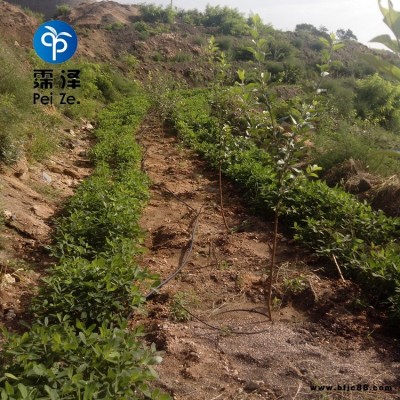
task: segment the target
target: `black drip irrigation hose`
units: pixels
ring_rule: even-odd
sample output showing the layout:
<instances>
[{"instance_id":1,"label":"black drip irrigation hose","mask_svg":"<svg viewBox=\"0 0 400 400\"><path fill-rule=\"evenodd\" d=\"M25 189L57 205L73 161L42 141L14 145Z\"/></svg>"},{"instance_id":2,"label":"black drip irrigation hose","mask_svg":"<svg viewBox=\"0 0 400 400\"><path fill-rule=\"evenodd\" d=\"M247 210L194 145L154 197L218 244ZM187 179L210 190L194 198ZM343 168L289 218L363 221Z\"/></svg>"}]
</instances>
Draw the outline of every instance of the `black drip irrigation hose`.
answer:
<instances>
[{"instance_id":1,"label":"black drip irrigation hose","mask_svg":"<svg viewBox=\"0 0 400 400\"><path fill-rule=\"evenodd\" d=\"M154 297L159 291L163 287L176 277L179 272L181 272L186 265L192 252L196 236L200 218L204 205L203 205L197 213L193 221L193 227L190 241L183 253L177 269L172 273L156 287L151 290L145 297L146 301ZM240 331L232 329L229 327L219 327L211 324L198 317L185 307L181 305L181 308L193 318L208 327L226 334L247 335L254 335L269 332L271 328L255 331ZM192 211L196 210L181 199L174 193L161 184L156 183L152 185L166 191ZM269 317L264 313L255 309L235 309L233 310L228 310L217 313L220 314L231 312L244 312L257 313L267 317ZM128 319L132 318L133 311L129 314Z\"/></svg>"},{"instance_id":2,"label":"black drip irrigation hose","mask_svg":"<svg viewBox=\"0 0 400 400\"><path fill-rule=\"evenodd\" d=\"M196 234L199 222L200 216L202 212L203 206L202 206L196 215L194 219L194 223L190 241L185 251L177 269L164 280L155 288L153 289L145 296L146 300L151 299L159 290L173 279L186 265L192 252Z\"/></svg>"},{"instance_id":3,"label":"black drip irrigation hose","mask_svg":"<svg viewBox=\"0 0 400 400\"><path fill-rule=\"evenodd\" d=\"M192 317L206 326L210 328L227 334L244 335L253 335L265 333L270 331L271 329L271 325L269 328L261 330L255 331L240 331L234 330L229 327L218 327L207 322L203 320L194 314L189 310L183 306L181 304L180 307ZM238 311L258 313L268 317L266 314L255 310L249 309L236 309L238 310L233 310L225 311L225 313L228 312L236 312ZM221 314L223 313L218 313Z\"/></svg>"}]
</instances>

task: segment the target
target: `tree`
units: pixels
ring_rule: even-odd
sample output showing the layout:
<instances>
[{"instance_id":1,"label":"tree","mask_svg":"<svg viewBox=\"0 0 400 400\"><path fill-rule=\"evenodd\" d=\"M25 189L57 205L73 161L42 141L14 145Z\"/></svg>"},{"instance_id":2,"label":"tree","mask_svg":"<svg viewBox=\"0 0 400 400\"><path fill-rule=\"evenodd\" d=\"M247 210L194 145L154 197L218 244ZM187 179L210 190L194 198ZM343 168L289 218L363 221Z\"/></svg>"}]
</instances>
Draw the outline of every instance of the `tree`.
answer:
<instances>
[{"instance_id":1,"label":"tree","mask_svg":"<svg viewBox=\"0 0 400 400\"><path fill-rule=\"evenodd\" d=\"M400 109L400 88L395 84L382 78L377 74L359 81L356 90L356 108L360 117L370 120L371 122L378 123L389 129L399 130L399 114L398 110Z\"/></svg>"},{"instance_id":2,"label":"tree","mask_svg":"<svg viewBox=\"0 0 400 400\"><path fill-rule=\"evenodd\" d=\"M315 34L319 33L319 31L314 25L305 23L301 23L303 24L297 24L295 28L295 32L307 32Z\"/></svg>"},{"instance_id":3,"label":"tree","mask_svg":"<svg viewBox=\"0 0 400 400\"><path fill-rule=\"evenodd\" d=\"M336 32L336 36L337 36L339 40L358 40L356 36L354 34L350 29L345 30L343 29L338 29Z\"/></svg>"}]
</instances>

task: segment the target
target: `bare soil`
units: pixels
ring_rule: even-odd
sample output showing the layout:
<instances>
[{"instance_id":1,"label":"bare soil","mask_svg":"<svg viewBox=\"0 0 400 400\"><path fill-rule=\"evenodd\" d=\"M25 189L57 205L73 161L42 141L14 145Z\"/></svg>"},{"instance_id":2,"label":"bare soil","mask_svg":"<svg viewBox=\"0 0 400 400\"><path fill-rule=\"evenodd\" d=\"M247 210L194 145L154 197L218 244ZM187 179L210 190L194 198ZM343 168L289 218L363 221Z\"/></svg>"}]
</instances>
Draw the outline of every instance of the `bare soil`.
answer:
<instances>
[{"instance_id":1,"label":"bare soil","mask_svg":"<svg viewBox=\"0 0 400 400\"><path fill-rule=\"evenodd\" d=\"M80 129L70 130L66 133L60 132L64 137L61 141L60 151L44 163L29 162L23 158L19 163L3 171L0 176L0 212L4 212L5 227L0 231L0 326L5 326L10 329L19 329L21 321L29 319L28 309L30 301L40 285L40 281L47 268L54 264L55 260L50 255L47 247L51 242L51 235L53 230L54 216L62 207L63 201L72 195L75 189L91 172L91 164L88 158L87 151L90 146L90 134L85 125Z\"/></svg>"},{"instance_id":2,"label":"bare soil","mask_svg":"<svg viewBox=\"0 0 400 400\"><path fill-rule=\"evenodd\" d=\"M163 363L157 367L160 387L172 394L174 399L216 400L221 399L400 399L400 354L397 340L385 335L384 318L373 308L362 305L363 297L358 287L350 282L339 280L337 270L329 271L314 257L281 235L280 240L276 281L274 285L275 308L272 323L267 319L265 305L265 272L270 256L269 246L272 236L272 226L248 212L239 191L228 183L224 182L225 213L233 234L226 233L219 209L218 178L197 155L183 147L175 136L166 133L150 118L142 125L140 139L145 151L143 167L152 180L151 199L142 219L142 226L147 232L146 246L148 250L141 263L165 279L188 257L186 266L148 302L147 315L136 317L132 324L145 323L149 340L165 351ZM392 385L392 391L312 391L309 385L358 385Z\"/></svg>"}]
</instances>

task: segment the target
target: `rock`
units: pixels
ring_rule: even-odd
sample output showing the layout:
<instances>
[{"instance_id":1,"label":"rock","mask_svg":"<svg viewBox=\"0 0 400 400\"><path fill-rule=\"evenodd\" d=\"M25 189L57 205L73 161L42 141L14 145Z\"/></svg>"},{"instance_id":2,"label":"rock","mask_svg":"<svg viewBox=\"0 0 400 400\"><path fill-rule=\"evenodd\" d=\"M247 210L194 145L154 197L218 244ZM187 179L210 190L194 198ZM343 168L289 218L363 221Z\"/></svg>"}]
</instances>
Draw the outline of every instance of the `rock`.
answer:
<instances>
[{"instance_id":1,"label":"rock","mask_svg":"<svg viewBox=\"0 0 400 400\"><path fill-rule=\"evenodd\" d=\"M244 387L244 390L247 392L252 392L260 389L264 382L260 381L256 381L250 380L251 381L247 381Z\"/></svg>"},{"instance_id":2,"label":"rock","mask_svg":"<svg viewBox=\"0 0 400 400\"><path fill-rule=\"evenodd\" d=\"M190 351L187 357L187 359L191 361L196 362L200 361L200 357L199 354L194 351Z\"/></svg>"},{"instance_id":3,"label":"rock","mask_svg":"<svg viewBox=\"0 0 400 400\"><path fill-rule=\"evenodd\" d=\"M16 318L16 314L13 309L10 309L5 312L4 317L7 321L10 321Z\"/></svg>"},{"instance_id":4,"label":"rock","mask_svg":"<svg viewBox=\"0 0 400 400\"><path fill-rule=\"evenodd\" d=\"M23 159L20 160L15 167L15 169L14 176L20 179L21 180L26 180L29 176L29 171L28 164L27 160L23 158Z\"/></svg>"},{"instance_id":5,"label":"rock","mask_svg":"<svg viewBox=\"0 0 400 400\"><path fill-rule=\"evenodd\" d=\"M61 174L63 173L63 168L57 165L50 165L49 167L48 165L48 170L54 173Z\"/></svg>"},{"instance_id":6,"label":"rock","mask_svg":"<svg viewBox=\"0 0 400 400\"><path fill-rule=\"evenodd\" d=\"M80 177L78 173L70 169L65 168L63 171L63 174L75 179L79 179Z\"/></svg>"},{"instance_id":7,"label":"rock","mask_svg":"<svg viewBox=\"0 0 400 400\"><path fill-rule=\"evenodd\" d=\"M8 210L4 210L3 212L3 216L6 221L10 221L15 219L15 215L10 211Z\"/></svg>"},{"instance_id":8,"label":"rock","mask_svg":"<svg viewBox=\"0 0 400 400\"><path fill-rule=\"evenodd\" d=\"M14 277L10 274L4 274L2 277L2 283L10 285L10 284L14 284L16 281Z\"/></svg>"},{"instance_id":9,"label":"rock","mask_svg":"<svg viewBox=\"0 0 400 400\"><path fill-rule=\"evenodd\" d=\"M44 171L43 171L41 175L42 175L42 179L47 183L49 184L52 183L52 178L49 174Z\"/></svg>"},{"instance_id":10,"label":"rock","mask_svg":"<svg viewBox=\"0 0 400 400\"><path fill-rule=\"evenodd\" d=\"M92 124L88 123L86 123L82 128L83 131L90 131L94 130L94 126Z\"/></svg>"}]
</instances>

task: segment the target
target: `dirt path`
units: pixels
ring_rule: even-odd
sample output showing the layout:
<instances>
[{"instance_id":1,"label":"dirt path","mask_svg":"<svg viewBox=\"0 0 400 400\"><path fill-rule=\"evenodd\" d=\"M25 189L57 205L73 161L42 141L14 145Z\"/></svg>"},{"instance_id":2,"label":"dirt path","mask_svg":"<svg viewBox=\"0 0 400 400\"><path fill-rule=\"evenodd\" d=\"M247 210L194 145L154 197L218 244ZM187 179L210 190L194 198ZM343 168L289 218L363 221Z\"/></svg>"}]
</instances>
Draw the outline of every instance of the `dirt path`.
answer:
<instances>
[{"instance_id":1,"label":"dirt path","mask_svg":"<svg viewBox=\"0 0 400 400\"><path fill-rule=\"evenodd\" d=\"M24 158L17 164L3 171L0 177L0 212L4 213L5 225L0 232L0 326L4 325L10 329L17 329L21 321L30 317L25 313L31 298L38 288L45 269L54 262L45 247L50 244L54 217L63 201L72 195L76 187L91 173L92 167L87 154L91 141L88 126L86 124L79 129L67 129L68 133L60 132L62 138L60 151L44 163L29 163Z\"/></svg>"},{"instance_id":2,"label":"dirt path","mask_svg":"<svg viewBox=\"0 0 400 400\"><path fill-rule=\"evenodd\" d=\"M218 206L218 179L194 153L182 147L175 138L156 128L149 119L142 125L141 142L145 148L144 167L152 181L151 199L142 219L142 226L148 233L146 243L148 250L141 263L165 278L176 269L190 243L194 232L193 250L185 268L149 302L147 316L136 322L144 322L149 333L149 339L165 352L164 361L158 369L161 387L172 393L175 399L217 400L222 399L399 399L400 356L397 341L379 334L380 320L376 313L357 308L358 288L350 283L342 283L333 278L315 274L320 267L313 258L281 238L279 257L280 267L275 292L277 298L273 324L264 315L263 272L269 257L267 242L271 240L271 227L247 212L236 190L225 183L226 213L229 225L235 228L235 234L229 235L225 232ZM393 385L393 393L375 392L311 391L310 385ZM216 330L194 318L188 311L208 324L220 328ZM196 215L201 208L202 212L195 230ZM253 309L261 313L237 311Z\"/></svg>"}]
</instances>

